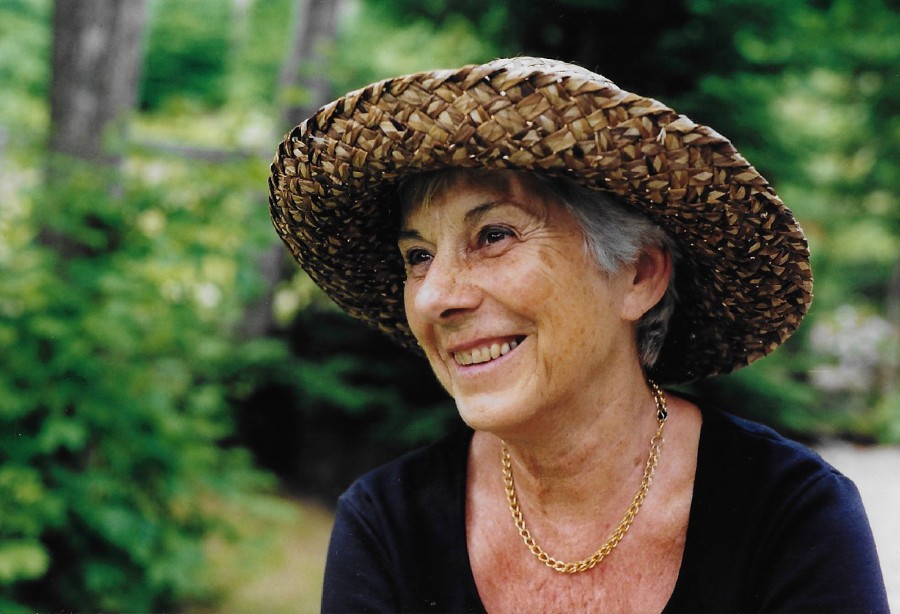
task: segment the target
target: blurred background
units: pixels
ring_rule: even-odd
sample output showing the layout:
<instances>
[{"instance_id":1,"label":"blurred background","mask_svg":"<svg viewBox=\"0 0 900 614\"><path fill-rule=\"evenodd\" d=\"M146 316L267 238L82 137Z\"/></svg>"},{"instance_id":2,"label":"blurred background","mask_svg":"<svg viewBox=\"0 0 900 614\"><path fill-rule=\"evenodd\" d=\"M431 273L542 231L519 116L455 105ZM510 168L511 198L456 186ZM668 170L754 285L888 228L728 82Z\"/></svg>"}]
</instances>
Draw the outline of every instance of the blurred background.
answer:
<instances>
[{"instance_id":1,"label":"blurred background","mask_svg":"<svg viewBox=\"0 0 900 614\"><path fill-rule=\"evenodd\" d=\"M315 611L334 500L356 475L398 454L441 436L458 418L425 365L339 313L287 257L268 221L266 184L269 162L283 134L329 99L381 77L520 54L541 55L580 63L637 92L658 98L727 135L775 186L807 232L813 255L816 300L800 331L774 355L738 373L691 387L730 411L752 417L832 454L868 454L859 471L878 467L872 488L883 493L900 443L900 205L900 7L892 0L52 0L0 0L0 611ZM882 556L900 561L900 537L879 537Z\"/></svg>"}]
</instances>

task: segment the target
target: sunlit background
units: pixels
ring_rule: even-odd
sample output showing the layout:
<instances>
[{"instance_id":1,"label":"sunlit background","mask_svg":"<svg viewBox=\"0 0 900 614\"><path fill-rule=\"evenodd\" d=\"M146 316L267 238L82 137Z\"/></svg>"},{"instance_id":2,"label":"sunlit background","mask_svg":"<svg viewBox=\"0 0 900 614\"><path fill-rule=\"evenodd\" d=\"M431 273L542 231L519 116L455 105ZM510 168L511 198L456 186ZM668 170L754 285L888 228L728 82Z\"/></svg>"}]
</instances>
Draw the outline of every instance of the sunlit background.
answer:
<instances>
[{"instance_id":1,"label":"sunlit background","mask_svg":"<svg viewBox=\"0 0 900 614\"><path fill-rule=\"evenodd\" d=\"M0 0L0 611L317 611L323 560L335 498L360 472L443 434L457 419L451 404L435 385L426 366L339 313L287 258L268 221L266 184L269 162L283 134L332 97L385 76L512 55L541 55L577 62L635 91L658 98L727 135L773 184L808 232L816 281L814 307L798 333L774 355L739 373L691 387L725 409L757 419L821 449L860 483L873 519L895 606L900 607L900 535L882 528L896 523L900 493L889 484L900 470L900 247L900 10L889 0L62 0Z\"/></svg>"}]
</instances>

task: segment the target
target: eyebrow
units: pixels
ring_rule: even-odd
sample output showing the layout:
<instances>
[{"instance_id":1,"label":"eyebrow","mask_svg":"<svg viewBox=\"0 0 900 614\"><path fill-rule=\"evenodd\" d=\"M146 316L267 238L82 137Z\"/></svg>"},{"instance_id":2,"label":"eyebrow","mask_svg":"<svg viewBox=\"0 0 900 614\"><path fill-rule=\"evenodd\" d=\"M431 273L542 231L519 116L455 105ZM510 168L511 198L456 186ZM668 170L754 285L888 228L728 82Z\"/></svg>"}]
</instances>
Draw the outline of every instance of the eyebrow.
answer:
<instances>
[{"instance_id":1,"label":"eyebrow","mask_svg":"<svg viewBox=\"0 0 900 614\"><path fill-rule=\"evenodd\" d=\"M486 202L471 209L465 214L464 219L467 223L472 223L487 213L491 209L504 204L510 204L509 201L504 199L505 200L498 200Z\"/></svg>"},{"instance_id":2,"label":"eyebrow","mask_svg":"<svg viewBox=\"0 0 900 614\"><path fill-rule=\"evenodd\" d=\"M465 213L464 220L467 224L472 224L482 217L490 210L498 206L511 204L507 199L489 201L476 206ZM399 229L397 237L398 241L403 240L415 240L424 238L417 230L411 229Z\"/></svg>"},{"instance_id":3,"label":"eyebrow","mask_svg":"<svg viewBox=\"0 0 900 614\"><path fill-rule=\"evenodd\" d=\"M401 229L398 233L397 238L398 241L407 240L415 240L422 239L422 235L418 231L414 230Z\"/></svg>"}]
</instances>

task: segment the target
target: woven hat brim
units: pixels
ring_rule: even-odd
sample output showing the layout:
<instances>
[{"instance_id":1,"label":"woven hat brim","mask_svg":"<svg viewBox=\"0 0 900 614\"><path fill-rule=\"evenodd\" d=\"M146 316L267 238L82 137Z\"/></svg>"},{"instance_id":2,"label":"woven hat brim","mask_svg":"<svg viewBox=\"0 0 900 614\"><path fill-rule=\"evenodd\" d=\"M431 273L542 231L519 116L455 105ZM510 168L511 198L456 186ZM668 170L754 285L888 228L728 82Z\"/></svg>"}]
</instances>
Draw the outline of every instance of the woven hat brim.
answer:
<instances>
[{"instance_id":1,"label":"woven hat brim","mask_svg":"<svg viewBox=\"0 0 900 614\"><path fill-rule=\"evenodd\" d=\"M393 188L398 179L409 174L447 168L519 169L568 178L589 188L612 194L650 217L672 236L684 252L676 278L680 300L653 375L662 382L677 383L735 370L770 353L795 331L812 301L812 279L806 240L797 222L766 181L722 135L679 114L658 101L621 90L602 76L569 64L533 58L517 58L451 70L424 72L381 81L350 93L327 105L288 134L276 152L269 183L271 215L276 229L304 270L344 310L412 349L418 348L406 322L403 304L403 267L396 245L397 206Z\"/></svg>"}]
</instances>

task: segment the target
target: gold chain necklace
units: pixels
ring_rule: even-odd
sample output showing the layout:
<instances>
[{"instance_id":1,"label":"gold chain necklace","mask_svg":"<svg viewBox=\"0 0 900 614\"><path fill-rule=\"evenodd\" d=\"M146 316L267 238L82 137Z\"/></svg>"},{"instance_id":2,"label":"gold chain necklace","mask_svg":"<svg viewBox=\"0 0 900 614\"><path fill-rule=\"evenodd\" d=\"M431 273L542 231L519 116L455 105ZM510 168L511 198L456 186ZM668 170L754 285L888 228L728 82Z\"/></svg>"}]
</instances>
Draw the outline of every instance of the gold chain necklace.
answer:
<instances>
[{"instance_id":1,"label":"gold chain necklace","mask_svg":"<svg viewBox=\"0 0 900 614\"><path fill-rule=\"evenodd\" d=\"M664 426L667 418L667 404L665 395L656 383L649 379L648 383L653 393L657 411L658 428L650 443L650 451L640 486L623 518L606 542L590 557L574 562L566 563L547 554L536 542L525 525L524 519L518 503L512 471L510 455L503 441L501 461L506 494L510 511L519 534L530 551L543 563L559 573L575 573L590 570L606 558L616 547L626 534L642 506L650 487L659 458Z\"/></svg>"}]
</instances>

